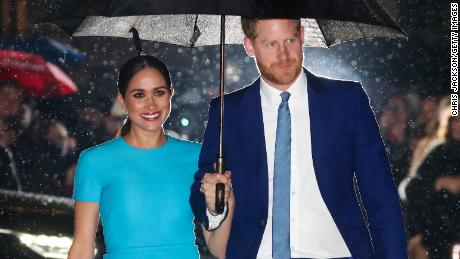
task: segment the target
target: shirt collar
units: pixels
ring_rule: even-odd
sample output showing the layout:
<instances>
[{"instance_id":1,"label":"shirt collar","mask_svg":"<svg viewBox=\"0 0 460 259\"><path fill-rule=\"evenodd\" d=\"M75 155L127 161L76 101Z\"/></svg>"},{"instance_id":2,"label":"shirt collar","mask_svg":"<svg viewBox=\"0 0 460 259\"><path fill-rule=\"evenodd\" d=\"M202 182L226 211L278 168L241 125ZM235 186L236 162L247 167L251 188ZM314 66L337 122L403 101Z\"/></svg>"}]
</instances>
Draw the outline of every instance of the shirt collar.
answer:
<instances>
[{"instance_id":1,"label":"shirt collar","mask_svg":"<svg viewBox=\"0 0 460 259\"><path fill-rule=\"evenodd\" d=\"M306 89L307 79L302 67L300 74L294 82L286 91L291 94L289 101L289 103L296 102L299 100L304 99L307 95L307 91ZM281 95L281 91L272 86L261 77L260 78L261 91L261 96L269 103L278 105L281 101L280 93Z\"/></svg>"}]
</instances>

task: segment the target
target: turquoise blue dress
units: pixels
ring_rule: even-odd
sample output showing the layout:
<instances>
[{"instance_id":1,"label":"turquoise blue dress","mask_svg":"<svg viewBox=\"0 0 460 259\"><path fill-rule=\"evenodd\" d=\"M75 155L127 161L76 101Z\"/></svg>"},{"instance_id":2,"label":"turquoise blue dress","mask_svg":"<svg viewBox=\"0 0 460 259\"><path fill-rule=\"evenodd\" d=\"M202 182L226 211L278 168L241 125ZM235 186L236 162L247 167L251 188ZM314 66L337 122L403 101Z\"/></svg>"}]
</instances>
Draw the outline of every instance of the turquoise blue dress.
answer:
<instances>
[{"instance_id":1,"label":"turquoise blue dress","mask_svg":"<svg viewBox=\"0 0 460 259\"><path fill-rule=\"evenodd\" d=\"M147 259L198 258L198 251L194 244L193 223L193 216L189 203L190 186L197 168L197 164L200 148L200 144L181 140L168 136L167 142L159 148L141 149L130 146L123 138L119 137L98 146L85 150L80 156L75 177L74 192L74 199L78 201L99 203L100 207L100 213L103 226L106 249L105 259Z\"/></svg>"}]
</instances>

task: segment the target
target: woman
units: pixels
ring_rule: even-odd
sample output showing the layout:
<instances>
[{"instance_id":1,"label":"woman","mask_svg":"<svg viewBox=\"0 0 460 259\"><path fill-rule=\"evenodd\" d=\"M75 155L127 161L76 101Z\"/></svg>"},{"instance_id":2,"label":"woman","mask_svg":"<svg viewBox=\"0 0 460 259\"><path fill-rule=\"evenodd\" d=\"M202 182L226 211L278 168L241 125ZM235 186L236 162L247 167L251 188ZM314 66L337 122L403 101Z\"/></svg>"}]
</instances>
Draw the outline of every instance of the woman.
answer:
<instances>
[{"instance_id":1,"label":"woman","mask_svg":"<svg viewBox=\"0 0 460 259\"><path fill-rule=\"evenodd\" d=\"M69 258L74 259L94 258L94 239L100 213L102 219L106 249L105 259L184 258L198 258L198 253L194 243L192 213L188 203L189 187L197 167L200 145L190 142L180 140L164 134L163 125L170 114L172 91L169 73L166 66L154 57L142 55L130 60L121 68L118 80L119 100L128 117L119 137L98 146L86 150L81 154L77 167L74 190L75 208L75 238L69 253ZM211 236L216 242L225 241L229 234L227 228L223 228ZM230 196L230 180L226 187L226 199Z\"/></svg>"},{"instance_id":2,"label":"woman","mask_svg":"<svg viewBox=\"0 0 460 259\"><path fill-rule=\"evenodd\" d=\"M433 114L435 114L427 124L424 137L419 140L414 150L411 161L408 174L399 185L398 190L403 206L404 214L406 218L406 231L408 234L408 250L409 258L426 259L428 258L428 252L422 244L423 238L415 219L420 216L416 216L417 210L422 211L426 209L422 207L420 209L413 206L418 202L413 200L418 198L414 197L408 202L407 200L406 189L413 179L418 179L418 173L420 168L430 154L439 146L445 143L448 130L448 124L451 110L450 107L450 95L440 100L437 108ZM420 199L424 199L423 195Z\"/></svg>"},{"instance_id":3,"label":"woman","mask_svg":"<svg viewBox=\"0 0 460 259\"><path fill-rule=\"evenodd\" d=\"M417 174L418 170L425 160L428 155L437 147L445 142L446 136L448 129L448 123L450 116L451 109L450 106L450 96L442 98L436 110L435 116L432 116L426 127L426 133L424 137L419 140L414 150L411 160L407 176L402 180L398 187L398 192L402 201L405 202L407 198L405 189L409 183Z\"/></svg>"},{"instance_id":4,"label":"woman","mask_svg":"<svg viewBox=\"0 0 460 259\"><path fill-rule=\"evenodd\" d=\"M458 193L458 182L460 178L460 117L450 117L448 123L448 130L443 144L439 145L428 155L419 168L415 177L411 180L406 189L407 197L406 208L407 206L407 215L406 219L408 226L409 235L412 236L409 244L413 243L420 247L424 248L428 251L427 258L435 259L440 258L451 258L453 245L460 242L460 193Z\"/></svg>"}]
</instances>

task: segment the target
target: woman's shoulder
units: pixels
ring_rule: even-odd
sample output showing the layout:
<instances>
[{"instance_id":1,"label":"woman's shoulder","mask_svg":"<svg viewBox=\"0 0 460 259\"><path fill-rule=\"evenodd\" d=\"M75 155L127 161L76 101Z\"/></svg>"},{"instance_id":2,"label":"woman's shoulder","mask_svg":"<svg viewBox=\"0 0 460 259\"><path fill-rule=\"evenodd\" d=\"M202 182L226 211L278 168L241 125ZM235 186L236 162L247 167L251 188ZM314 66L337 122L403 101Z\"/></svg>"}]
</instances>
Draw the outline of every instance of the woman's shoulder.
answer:
<instances>
[{"instance_id":1,"label":"woman's shoulder","mask_svg":"<svg viewBox=\"0 0 460 259\"><path fill-rule=\"evenodd\" d=\"M119 136L116 138L112 139L105 142L92 147L86 149L82 151L80 155L80 159L84 158L103 159L112 156L112 154L117 153L123 148L122 141Z\"/></svg>"},{"instance_id":2,"label":"woman's shoulder","mask_svg":"<svg viewBox=\"0 0 460 259\"><path fill-rule=\"evenodd\" d=\"M168 135L168 142L169 140L174 147L182 149L185 151L199 152L201 148L201 144L193 141L181 139Z\"/></svg>"}]
</instances>

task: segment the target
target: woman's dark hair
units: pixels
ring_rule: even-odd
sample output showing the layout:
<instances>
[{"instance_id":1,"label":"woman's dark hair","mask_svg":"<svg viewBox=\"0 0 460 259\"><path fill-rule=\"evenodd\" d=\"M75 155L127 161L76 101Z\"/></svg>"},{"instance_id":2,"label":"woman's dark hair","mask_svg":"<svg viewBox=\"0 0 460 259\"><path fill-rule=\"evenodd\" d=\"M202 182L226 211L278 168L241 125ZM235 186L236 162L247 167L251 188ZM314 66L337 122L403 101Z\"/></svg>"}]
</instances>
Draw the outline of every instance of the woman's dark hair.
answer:
<instances>
[{"instance_id":1,"label":"woman's dark hair","mask_svg":"<svg viewBox=\"0 0 460 259\"><path fill-rule=\"evenodd\" d=\"M140 71L145 68L150 68L155 69L160 72L167 84L170 90L172 90L172 85L169 70L163 62L152 56L145 55L141 55L133 58L127 61L121 68L118 76L118 80L117 84L120 95L124 98L129 84L132 78ZM129 133L131 125L130 119L128 117L124 122L119 135L124 136Z\"/></svg>"},{"instance_id":2,"label":"woman's dark hair","mask_svg":"<svg viewBox=\"0 0 460 259\"><path fill-rule=\"evenodd\" d=\"M7 87L15 88L19 90L23 89L18 85L18 83L16 81L12 80L8 80L6 81L0 81L0 88Z\"/></svg>"}]
</instances>

